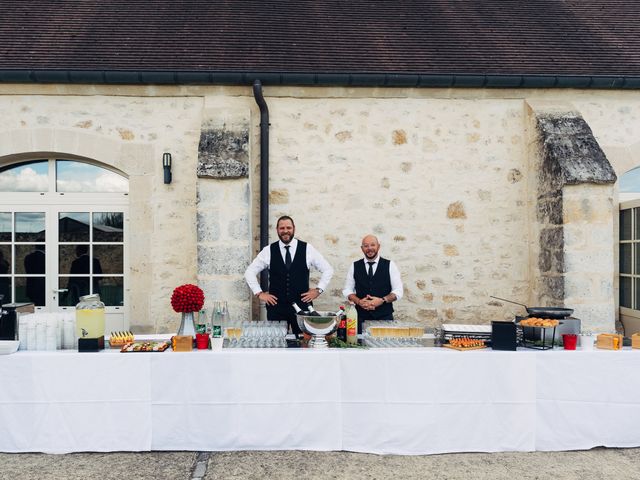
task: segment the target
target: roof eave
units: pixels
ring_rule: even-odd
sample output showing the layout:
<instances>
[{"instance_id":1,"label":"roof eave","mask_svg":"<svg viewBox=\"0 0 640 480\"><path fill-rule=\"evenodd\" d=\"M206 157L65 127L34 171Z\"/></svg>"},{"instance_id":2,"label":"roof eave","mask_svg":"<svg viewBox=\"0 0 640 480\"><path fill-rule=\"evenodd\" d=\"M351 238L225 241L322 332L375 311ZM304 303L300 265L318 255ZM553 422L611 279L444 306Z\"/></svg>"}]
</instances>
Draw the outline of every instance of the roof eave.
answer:
<instances>
[{"instance_id":1,"label":"roof eave","mask_svg":"<svg viewBox=\"0 0 640 480\"><path fill-rule=\"evenodd\" d=\"M252 85L257 78L266 86L334 86L367 87L442 88L570 88L593 89L640 89L640 76L564 75L532 75L528 74L506 75L432 74L360 73L312 73L278 72L223 72L177 71L89 70L56 70L0 69L0 83L48 83L71 84L139 84L190 85Z\"/></svg>"}]
</instances>

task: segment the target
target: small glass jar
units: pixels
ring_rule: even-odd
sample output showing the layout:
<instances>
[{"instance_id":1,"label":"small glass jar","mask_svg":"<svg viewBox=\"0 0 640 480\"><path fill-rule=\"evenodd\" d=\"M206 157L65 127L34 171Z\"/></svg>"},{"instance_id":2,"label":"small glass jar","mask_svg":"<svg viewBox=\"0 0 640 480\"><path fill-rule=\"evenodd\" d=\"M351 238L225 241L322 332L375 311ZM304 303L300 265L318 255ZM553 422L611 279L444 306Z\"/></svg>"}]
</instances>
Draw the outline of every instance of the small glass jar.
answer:
<instances>
[{"instance_id":1,"label":"small glass jar","mask_svg":"<svg viewBox=\"0 0 640 480\"><path fill-rule=\"evenodd\" d=\"M100 299L99 294L90 294L81 297L79 302L76 306L76 334L78 338L98 338L104 335L105 325L105 305Z\"/></svg>"}]
</instances>

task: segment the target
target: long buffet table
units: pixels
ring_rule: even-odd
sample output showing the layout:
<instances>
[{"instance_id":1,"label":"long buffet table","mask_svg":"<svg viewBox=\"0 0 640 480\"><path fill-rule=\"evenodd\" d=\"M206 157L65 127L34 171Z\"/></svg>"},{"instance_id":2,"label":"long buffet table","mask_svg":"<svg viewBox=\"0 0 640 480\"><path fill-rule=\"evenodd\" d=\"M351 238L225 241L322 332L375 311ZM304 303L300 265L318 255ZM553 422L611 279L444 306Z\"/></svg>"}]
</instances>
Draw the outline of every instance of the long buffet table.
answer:
<instances>
[{"instance_id":1,"label":"long buffet table","mask_svg":"<svg viewBox=\"0 0 640 480\"><path fill-rule=\"evenodd\" d=\"M57 352L21 352L0 357L0 452L62 452L86 451L307 449L402 454L588 449L597 446L622 447L640 446L640 351L533 351L502 352L487 350L460 352L439 348L408 349L330 350L236 350L121 354L114 350L97 353Z\"/></svg>"}]
</instances>

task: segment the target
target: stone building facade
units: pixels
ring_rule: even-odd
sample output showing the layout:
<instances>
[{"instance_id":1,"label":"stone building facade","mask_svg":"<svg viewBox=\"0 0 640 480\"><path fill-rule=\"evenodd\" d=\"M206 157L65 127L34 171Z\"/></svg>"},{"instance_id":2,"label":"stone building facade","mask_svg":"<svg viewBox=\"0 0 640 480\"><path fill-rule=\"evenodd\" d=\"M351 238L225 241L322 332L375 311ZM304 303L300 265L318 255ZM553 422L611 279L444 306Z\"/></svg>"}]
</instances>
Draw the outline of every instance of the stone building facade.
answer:
<instances>
[{"instance_id":1,"label":"stone building facade","mask_svg":"<svg viewBox=\"0 0 640 480\"><path fill-rule=\"evenodd\" d=\"M616 178L640 164L640 95L632 90L371 88L274 86L263 89L270 113L269 235L274 241L276 217L286 214L295 218L298 236L317 247L336 270L329 288L318 300L319 309L331 309L343 302L340 294L349 264L360 256L360 238L370 232L380 238L382 255L395 260L401 271L406 295L396 306L397 318L434 326L439 322L485 323L523 313L519 307L492 300L490 294L533 305L570 306L590 329L613 331L616 317L618 196ZM169 299L173 287L188 282L200 283L208 300L228 300L234 318L255 319L260 313L241 275L259 248L259 113L250 86L127 86L0 83L0 161L4 166L24 154L43 152L72 155L118 169L130 179L128 325L139 332L169 332L176 329L180 318L170 310ZM163 185L162 152L173 155L173 183ZM588 159L581 169L568 172L563 162L569 156ZM549 155L548 143L556 145L565 154ZM561 171L563 182L553 183Z\"/></svg>"}]
</instances>

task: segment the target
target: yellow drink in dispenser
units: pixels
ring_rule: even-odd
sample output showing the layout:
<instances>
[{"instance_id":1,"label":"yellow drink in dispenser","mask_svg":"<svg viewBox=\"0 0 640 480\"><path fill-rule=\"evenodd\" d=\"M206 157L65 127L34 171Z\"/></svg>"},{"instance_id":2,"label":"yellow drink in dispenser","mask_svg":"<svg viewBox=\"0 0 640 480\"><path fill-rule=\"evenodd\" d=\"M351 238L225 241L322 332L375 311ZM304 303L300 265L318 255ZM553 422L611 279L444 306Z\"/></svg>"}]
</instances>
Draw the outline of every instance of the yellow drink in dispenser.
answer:
<instances>
[{"instance_id":1,"label":"yellow drink in dispenser","mask_svg":"<svg viewBox=\"0 0 640 480\"><path fill-rule=\"evenodd\" d=\"M105 325L105 305L100 300L99 294L92 294L80 297L80 301L76 307L76 334L78 338L97 338L104 335Z\"/></svg>"}]
</instances>

